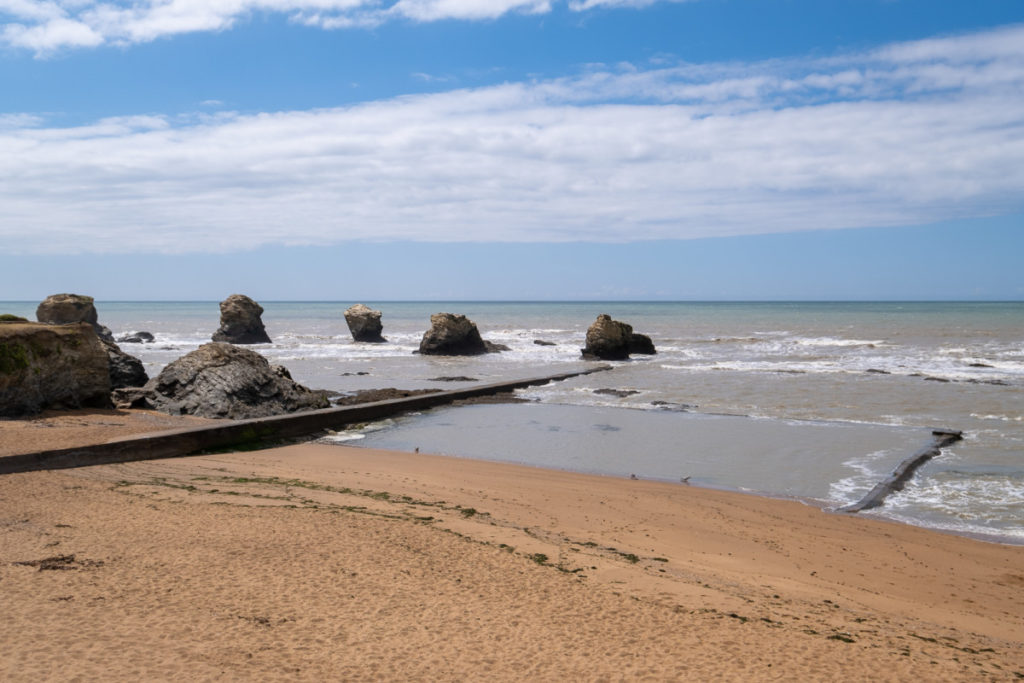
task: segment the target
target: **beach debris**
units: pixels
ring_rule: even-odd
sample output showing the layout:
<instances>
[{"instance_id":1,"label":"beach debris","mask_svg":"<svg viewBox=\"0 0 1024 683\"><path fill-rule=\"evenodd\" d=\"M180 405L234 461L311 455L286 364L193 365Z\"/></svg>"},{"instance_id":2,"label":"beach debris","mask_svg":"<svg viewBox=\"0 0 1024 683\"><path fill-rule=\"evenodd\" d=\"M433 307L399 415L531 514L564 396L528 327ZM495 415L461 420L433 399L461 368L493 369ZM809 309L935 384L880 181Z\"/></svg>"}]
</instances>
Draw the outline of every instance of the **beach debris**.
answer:
<instances>
[{"instance_id":1,"label":"beach debris","mask_svg":"<svg viewBox=\"0 0 1024 683\"><path fill-rule=\"evenodd\" d=\"M121 336L116 339L117 343L152 343L156 340L152 333L145 331L136 331Z\"/></svg>"},{"instance_id":2,"label":"beach debris","mask_svg":"<svg viewBox=\"0 0 1024 683\"><path fill-rule=\"evenodd\" d=\"M607 314L600 314L595 321L588 329L582 354L584 359L617 360L627 360L632 353L641 354L655 354L656 350L650 337L633 332L632 326L622 322L614 320Z\"/></svg>"},{"instance_id":3,"label":"beach debris","mask_svg":"<svg viewBox=\"0 0 1024 683\"><path fill-rule=\"evenodd\" d=\"M345 319L354 340L358 342L377 343L383 343L387 341L382 335L381 312L370 308L362 304L355 304L344 312Z\"/></svg>"},{"instance_id":4,"label":"beach debris","mask_svg":"<svg viewBox=\"0 0 1024 683\"><path fill-rule=\"evenodd\" d=\"M689 484L689 482L691 478L691 476L680 477L680 482L684 484Z\"/></svg>"},{"instance_id":5,"label":"beach debris","mask_svg":"<svg viewBox=\"0 0 1024 683\"><path fill-rule=\"evenodd\" d=\"M427 355L461 356L476 355L510 350L507 346L483 340L475 324L464 315L441 312L431 315L431 327L423 336L417 353Z\"/></svg>"},{"instance_id":6,"label":"beach debris","mask_svg":"<svg viewBox=\"0 0 1024 683\"><path fill-rule=\"evenodd\" d=\"M213 342L226 342L232 344L249 344L272 343L264 327L261 317L264 310L257 302L247 296L239 294L232 294L220 303L220 327L212 336Z\"/></svg>"},{"instance_id":7,"label":"beach debris","mask_svg":"<svg viewBox=\"0 0 1024 683\"><path fill-rule=\"evenodd\" d=\"M11 323L0 325L0 416L14 416L33 414L49 408L110 407L111 383L107 351L91 324L81 322L59 326L37 323Z\"/></svg>"},{"instance_id":8,"label":"beach debris","mask_svg":"<svg viewBox=\"0 0 1024 683\"><path fill-rule=\"evenodd\" d=\"M633 480L637 480L640 478L635 474L630 473L630 479Z\"/></svg>"},{"instance_id":9,"label":"beach debris","mask_svg":"<svg viewBox=\"0 0 1024 683\"><path fill-rule=\"evenodd\" d=\"M41 323L55 325L63 325L84 322L91 325L100 338L113 341L112 333L108 328L98 323L98 316L93 297L68 293L52 294L38 305L36 313L37 320Z\"/></svg>"},{"instance_id":10,"label":"beach debris","mask_svg":"<svg viewBox=\"0 0 1024 683\"><path fill-rule=\"evenodd\" d=\"M253 351L228 344L213 341L169 364L159 375L140 388L119 389L113 393L117 407L149 407L172 415L193 415L210 418L247 419L330 407L326 392L311 390L292 381L283 367L271 365L264 357Z\"/></svg>"}]
</instances>

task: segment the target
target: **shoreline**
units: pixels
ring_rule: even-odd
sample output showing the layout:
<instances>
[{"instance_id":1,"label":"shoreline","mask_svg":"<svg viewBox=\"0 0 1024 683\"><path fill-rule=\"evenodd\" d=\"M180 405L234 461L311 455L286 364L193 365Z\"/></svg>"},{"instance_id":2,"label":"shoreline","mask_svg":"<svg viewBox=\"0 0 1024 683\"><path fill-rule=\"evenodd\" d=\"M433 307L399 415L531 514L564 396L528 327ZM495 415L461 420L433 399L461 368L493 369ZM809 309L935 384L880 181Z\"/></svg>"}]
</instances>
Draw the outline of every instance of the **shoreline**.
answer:
<instances>
[{"instance_id":1,"label":"shoreline","mask_svg":"<svg viewBox=\"0 0 1024 683\"><path fill-rule=\"evenodd\" d=\"M26 454L38 451L101 444L193 427L216 426L226 421L186 416L172 416L157 411L134 409L78 409L74 410L48 410L34 416L0 419L0 462L6 456ZM640 477L639 480L783 501L793 501L832 515L847 516L838 504L816 497L757 490L745 487L686 482L682 483L668 478ZM879 520L947 535L1010 547L1024 547L1024 539L993 533L989 534L918 524L886 515L884 509L877 509L870 513L855 513L865 519ZM601 472L530 464L516 461L447 454L438 455L473 462L491 462L555 472L562 472L624 480L628 478ZM269 448L285 447L292 444L318 444L314 439L289 439L269 444ZM381 450L346 442L324 444L331 447ZM715 416L744 418L749 416L728 414L708 414ZM834 421L804 420L809 423L829 424ZM400 452L414 454L406 449L396 449Z\"/></svg>"},{"instance_id":2,"label":"shoreline","mask_svg":"<svg viewBox=\"0 0 1024 683\"><path fill-rule=\"evenodd\" d=\"M894 680L925 676L947 680L1002 680L1024 672L1023 550L886 521L832 514L799 502L658 481L631 480L461 458L306 443L261 450L0 476L0 501L17 520L0 538L0 576L11 611L0 632L10 645L6 671L11 681L75 670L88 679L105 673L286 678L441 679L603 678L748 679L855 677ZM68 571L46 571L17 563L70 556Z\"/></svg>"}]
</instances>

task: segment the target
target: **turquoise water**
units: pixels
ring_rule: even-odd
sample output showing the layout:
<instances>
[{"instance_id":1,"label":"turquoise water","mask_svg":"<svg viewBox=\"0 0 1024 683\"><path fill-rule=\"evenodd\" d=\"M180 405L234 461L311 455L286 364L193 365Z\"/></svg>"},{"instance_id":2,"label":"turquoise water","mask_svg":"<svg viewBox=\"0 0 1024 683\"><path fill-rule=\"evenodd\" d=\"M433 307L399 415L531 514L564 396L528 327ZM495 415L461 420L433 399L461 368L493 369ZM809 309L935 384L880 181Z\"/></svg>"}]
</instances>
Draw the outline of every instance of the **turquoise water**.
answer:
<instances>
[{"instance_id":1,"label":"turquoise water","mask_svg":"<svg viewBox=\"0 0 1024 683\"><path fill-rule=\"evenodd\" d=\"M629 323L656 342L658 355L614 364L614 370L520 393L522 397L550 405L645 411L663 410L655 402L696 406L695 412L743 415L771 421L824 421L897 427L962 429L967 438L923 468L904 492L892 497L878 514L913 523L967 533L992 534L1024 542L1024 303L699 303L363 302L382 311L387 345L356 344L351 339L341 313L354 302L261 302L272 344L255 347L309 386L344 391L391 386L400 388L453 387L432 378L462 374L485 381L540 375L589 366L578 357L588 325L602 312ZM97 302L100 320L117 334L144 329L157 335L156 344L124 347L143 360L151 376L170 361L208 341L219 322L217 302ZM810 490L827 506L852 502L891 468L892 453L821 454L832 461L827 468L792 468L797 486L775 484L779 494L791 489ZM432 312L461 312L475 321L485 338L511 346L510 352L473 358L442 358L413 355ZM36 302L0 302L0 310L33 318ZM624 431L641 443L653 437L627 419ZM578 435L585 448L609 437L599 430ZM459 453L460 430L451 428L448 452ZM610 388L633 392L623 398L595 391ZM741 471L745 456L732 454L732 472ZM534 340L553 342L554 346L538 346Z\"/></svg>"}]
</instances>

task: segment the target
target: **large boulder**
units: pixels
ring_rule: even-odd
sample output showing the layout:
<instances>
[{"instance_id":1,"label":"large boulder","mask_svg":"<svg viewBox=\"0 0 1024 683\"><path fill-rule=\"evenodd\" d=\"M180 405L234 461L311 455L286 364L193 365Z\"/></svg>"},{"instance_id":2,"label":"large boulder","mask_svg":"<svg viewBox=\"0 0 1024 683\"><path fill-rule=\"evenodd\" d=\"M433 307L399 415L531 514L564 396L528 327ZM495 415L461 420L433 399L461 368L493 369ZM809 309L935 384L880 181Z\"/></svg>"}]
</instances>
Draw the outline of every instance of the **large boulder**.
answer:
<instances>
[{"instance_id":1,"label":"large boulder","mask_svg":"<svg viewBox=\"0 0 1024 683\"><path fill-rule=\"evenodd\" d=\"M49 295L37 308L36 317L40 323L60 325L84 322L91 325L101 339L113 340L112 334L109 329L98 323L98 316L93 297L82 295L66 293Z\"/></svg>"},{"instance_id":2,"label":"large boulder","mask_svg":"<svg viewBox=\"0 0 1024 683\"><path fill-rule=\"evenodd\" d=\"M344 316L354 340L359 342L380 343L387 342L382 333L381 312L372 309L362 304L356 304L344 311Z\"/></svg>"},{"instance_id":3,"label":"large boulder","mask_svg":"<svg viewBox=\"0 0 1024 683\"><path fill-rule=\"evenodd\" d=\"M161 373L140 389L125 389L115 392L114 396L117 407L149 407L173 415L193 415L210 418L247 419L330 407L326 392L311 390L292 381L284 368L273 366L260 354L228 344L215 342L207 344L167 365Z\"/></svg>"},{"instance_id":4,"label":"large boulder","mask_svg":"<svg viewBox=\"0 0 1024 683\"><path fill-rule=\"evenodd\" d=\"M213 341L235 344L249 344L272 343L265 330L261 315L264 309L252 299L244 295L233 294L220 303L220 327L212 336Z\"/></svg>"},{"instance_id":5,"label":"large boulder","mask_svg":"<svg viewBox=\"0 0 1024 683\"><path fill-rule=\"evenodd\" d=\"M445 355L449 356L474 355L508 350L507 346L496 344L483 340L475 324L464 315L447 313L439 313L431 315L431 329L425 332L420 344L419 353L427 355Z\"/></svg>"},{"instance_id":6,"label":"large boulder","mask_svg":"<svg viewBox=\"0 0 1024 683\"><path fill-rule=\"evenodd\" d=\"M36 413L48 408L109 407L111 392L108 355L92 326L86 323L52 326L43 324L10 322L0 325L0 416L17 416Z\"/></svg>"}]
</instances>

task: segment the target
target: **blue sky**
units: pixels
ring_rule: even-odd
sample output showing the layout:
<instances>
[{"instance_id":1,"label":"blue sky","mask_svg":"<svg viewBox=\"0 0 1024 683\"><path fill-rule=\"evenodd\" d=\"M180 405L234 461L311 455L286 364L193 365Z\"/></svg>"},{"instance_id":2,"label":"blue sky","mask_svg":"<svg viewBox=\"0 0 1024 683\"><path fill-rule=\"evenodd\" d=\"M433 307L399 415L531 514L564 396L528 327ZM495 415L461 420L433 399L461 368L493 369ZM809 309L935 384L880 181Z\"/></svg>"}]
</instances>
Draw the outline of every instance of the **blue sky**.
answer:
<instances>
[{"instance_id":1,"label":"blue sky","mask_svg":"<svg viewBox=\"0 0 1024 683\"><path fill-rule=\"evenodd\" d=\"M75 291L106 299L218 299L236 290L271 299L1024 299L1024 45L1024 2L1014 1L868 0L206 0L116 1L74 0L0 0L0 237L5 245L0 300L36 300L56 291Z\"/></svg>"}]
</instances>

